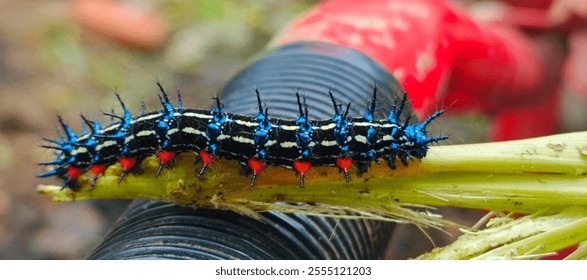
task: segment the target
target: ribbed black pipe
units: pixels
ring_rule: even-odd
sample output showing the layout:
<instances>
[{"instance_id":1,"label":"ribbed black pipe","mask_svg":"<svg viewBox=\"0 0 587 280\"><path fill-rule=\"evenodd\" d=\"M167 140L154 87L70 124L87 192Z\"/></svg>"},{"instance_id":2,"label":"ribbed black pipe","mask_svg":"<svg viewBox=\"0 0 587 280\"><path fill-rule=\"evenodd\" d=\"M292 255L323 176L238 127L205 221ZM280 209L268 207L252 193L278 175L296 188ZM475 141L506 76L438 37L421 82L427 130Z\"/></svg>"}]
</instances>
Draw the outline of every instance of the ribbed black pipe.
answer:
<instances>
[{"instance_id":1,"label":"ribbed black pipe","mask_svg":"<svg viewBox=\"0 0 587 280\"><path fill-rule=\"evenodd\" d=\"M100 245L91 254L90 259L378 259L383 258L395 224L369 220L337 219L271 212L263 213L263 222L228 211L200 209L195 210L158 202L136 201L129 208ZM254 90L258 87L268 107L270 117L289 118L297 117L297 107L294 92L299 89L308 99L309 114L312 119L324 119L332 117L333 111L327 92L331 88L339 102L353 102L349 116L358 116L362 115L375 83L380 89L377 113L381 118L386 115L400 88L388 72L370 59L356 51L328 44L308 42L286 46L265 55L244 69L228 83L222 92L221 99L229 112L255 116L258 111Z\"/></svg>"},{"instance_id":2,"label":"ribbed black pipe","mask_svg":"<svg viewBox=\"0 0 587 280\"><path fill-rule=\"evenodd\" d=\"M263 99L269 107L269 117L288 118L296 118L298 114L296 105L295 92L299 91L306 96L310 108L309 113L311 119L324 119L332 117L333 113L332 103L327 93L330 88L339 102L352 104L349 117L362 116L368 101L372 95L373 86L377 85L379 89L376 117L381 118L386 117L396 97L403 95L397 82L387 71L374 61L357 51L325 43L307 42L285 46L260 58L238 74L226 85L222 92L222 100L232 112L254 116L258 113L257 101L254 89L259 89ZM412 112L411 108L406 108L406 115Z\"/></svg>"}]
</instances>

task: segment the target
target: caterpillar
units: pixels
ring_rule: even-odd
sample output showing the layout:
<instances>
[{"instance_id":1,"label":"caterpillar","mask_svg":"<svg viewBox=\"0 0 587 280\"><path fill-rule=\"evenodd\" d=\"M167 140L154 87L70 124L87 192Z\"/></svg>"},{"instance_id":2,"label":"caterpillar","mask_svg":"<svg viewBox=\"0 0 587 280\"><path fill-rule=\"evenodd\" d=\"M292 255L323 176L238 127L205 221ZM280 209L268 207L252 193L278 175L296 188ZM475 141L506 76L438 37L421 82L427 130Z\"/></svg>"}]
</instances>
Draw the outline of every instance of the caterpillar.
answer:
<instances>
[{"instance_id":1,"label":"caterpillar","mask_svg":"<svg viewBox=\"0 0 587 280\"><path fill-rule=\"evenodd\" d=\"M295 119L278 119L269 117L269 108L263 105L259 89L255 89L259 113L254 117L228 113L219 97L214 97L216 105L214 110L184 109L179 89L177 93L177 107L173 106L161 83L157 82L158 96L163 110L146 113L143 105L141 115L133 116L125 105L119 93L115 94L124 114L103 113L111 118L111 124L104 128L99 121L91 121L82 115L82 132L78 136L59 115L57 118L64 133L58 132L59 139L42 138L51 144L41 146L53 150L56 157L54 161L40 163L54 168L38 177L57 176L64 179L64 186L75 191L77 178L88 171L93 175L91 190L98 179L111 164L119 163L123 171L119 177L120 183L128 173L140 173L140 161L155 154L160 162L156 175L160 174L164 168L172 168L174 157L181 153L193 152L197 154L196 164L203 164L196 176L201 177L212 163L221 158L239 161L246 175L253 174L249 187L254 188L256 178L266 166L279 166L294 170L299 176L299 187L304 188L304 175L314 166L333 166L343 172L346 183L350 182L349 168L355 163L359 175L367 171L372 162L380 163L382 158L392 170L396 168L396 158L407 167L409 160L425 158L429 144L447 139L447 136L428 137L426 127L444 111L438 111L422 122L411 123L409 116L402 120L407 98L405 93L401 99L396 98L387 118L376 120L374 114L377 102L378 89L375 85L363 116L350 118L348 114L351 104L344 105L337 102L330 89L328 93L333 109L333 118L325 120L310 120L306 99L299 91L295 92L299 117Z\"/></svg>"}]
</instances>

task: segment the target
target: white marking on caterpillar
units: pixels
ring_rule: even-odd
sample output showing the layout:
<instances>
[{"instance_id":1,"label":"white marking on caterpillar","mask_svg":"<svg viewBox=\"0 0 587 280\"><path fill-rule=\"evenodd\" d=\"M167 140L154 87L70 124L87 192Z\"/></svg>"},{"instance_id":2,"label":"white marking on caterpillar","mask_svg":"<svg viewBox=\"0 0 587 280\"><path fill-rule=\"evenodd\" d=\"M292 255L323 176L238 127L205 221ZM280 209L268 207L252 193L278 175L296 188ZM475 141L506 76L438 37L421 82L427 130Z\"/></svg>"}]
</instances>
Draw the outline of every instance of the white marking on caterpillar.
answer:
<instances>
[{"instance_id":1,"label":"white marking on caterpillar","mask_svg":"<svg viewBox=\"0 0 587 280\"><path fill-rule=\"evenodd\" d=\"M240 143L249 144L254 145L255 143L253 139L245 138L247 137L238 136L234 136L236 137L232 137L232 141L233 140Z\"/></svg>"},{"instance_id":2,"label":"white marking on caterpillar","mask_svg":"<svg viewBox=\"0 0 587 280\"><path fill-rule=\"evenodd\" d=\"M320 145L323 146L327 147L332 146L336 146L337 144L337 142L335 141L327 141L325 140L321 142Z\"/></svg>"},{"instance_id":3,"label":"white marking on caterpillar","mask_svg":"<svg viewBox=\"0 0 587 280\"><path fill-rule=\"evenodd\" d=\"M199 135L206 136L206 135L205 131L201 131L193 128L191 127L187 127L182 129L182 132L190 134L194 134Z\"/></svg>"},{"instance_id":4,"label":"white marking on caterpillar","mask_svg":"<svg viewBox=\"0 0 587 280\"><path fill-rule=\"evenodd\" d=\"M336 124L334 123L329 123L331 124L321 126L319 127L318 128L323 131L327 131L335 128L336 126Z\"/></svg>"},{"instance_id":5,"label":"white marking on caterpillar","mask_svg":"<svg viewBox=\"0 0 587 280\"><path fill-rule=\"evenodd\" d=\"M356 139L354 140L360 143L367 144L367 138L365 136L361 135L356 135L354 138Z\"/></svg>"},{"instance_id":6,"label":"white marking on caterpillar","mask_svg":"<svg viewBox=\"0 0 587 280\"><path fill-rule=\"evenodd\" d=\"M289 148L298 147L296 142L282 142L281 144L280 142L280 147L285 148Z\"/></svg>"},{"instance_id":7,"label":"white marking on caterpillar","mask_svg":"<svg viewBox=\"0 0 587 280\"><path fill-rule=\"evenodd\" d=\"M117 130L119 128L120 124L114 124L112 125L107 127L102 130L102 133L105 133L113 130Z\"/></svg>"},{"instance_id":8,"label":"white marking on caterpillar","mask_svg":"<svg viewBox=\"0 0 587 280\"><path fill-rule=\"evenodd\" d=\"M218 140L230 139L232 137L229 135L222 134L218 136L217 139Z\"/></svg>"},{"instance_id":9,"label":"white marking on caterpillar","mask_svg":"<svg viewBox=\"0 0 587 280\"><path fill-rule=\"evenodd\" d=\"M380 125L376 123L364 122L355 122L357 123L352 123L352 126L359 127L368 127L370 126L377 127Z\"/></svg>"},{"instance_id":10,"label":"white marking on caterpillar","mask_svg":"<svg viewBox=\"0 0 587 280\"><path fill-rule=\"evenodd\" d=\"M75 155L85 153L87 152L87 149L84 147L79 147L75 149L74 149L71 154L75 156Z\"/></svg>"},{"instance_id":11,"label":"white marking on caterpillar","mask_svg":"<svg viewBox=\"0 0 587 280\"><path fill-rule=\"evenodd\" d=\"M281 129L290 131L294 131L299 129L299 126L291 126L287 125L283 125L279 127L281 128Z\"/></svg>"},{"instance_id":12,"label":"white marking on caterpillar","mask_svg":"<svg viewBox=\"0 0 587 280\"><path fill-rule=\"evenodd\" d=\"M238 125L242 125L248 127L257 127L259 123L246 121L242 120L237 120L239 119L233 121Z\"/></svg>"},{"instance_id":13,"label":"white marking on caterpillar","mask_svg":"<svg viewBox=\"0 0 587 280\"><path fill-rule=\"evenodd\" d=\"M212 119L213 117L212 115L208 115L199 113L191 112L186 112L182 115L188 117L193 117L201 119Z\"/></svg>"},{"instance_id":14,"label":"white marking on caterpillar","mask_svg":"<svg viewBox=\"0 0 587 280\"><path fill-rule=\"evenodd\" d=\"M152 130L144 130L146 131L141 131L135 135L138 137L142 137L151 135L155 135L156 133L156 131Z\"/></svg>"},{"instance_id":15,"label":"white marking on caterpillar","mask_svg":"<svg viewBox=\"0 0 587 280\"><path fill-rule=\"evenodd\" d=\"M117 145L117 142L113 140L108 140L101 143L103 144L97 145L96 150L98 151L104 148Z\"/></svg>"},{"instance_id":16,"label":"white marking on caterpillar","mask_svg":"<svg viewBox=\"0 0 587 280\"><path fill-rule=\"evenodd\" d=\"M384 135L382 138L383 141L391 141L396 140L390 135Z\"/></svg>"},{"instance_id":17,"label":"white marking on caterpillar","mask_svg":"<svg viewBox=\"0 0 587 280\"><path fill-rule=\"evenodd\" d=\"M271 146L277 143L278 142L274 140L270 140L264 145L267 147Z\"/></svg>"},{"instance_id":18,"label":"white marking on caterpillar","mask_svg":"<svg viewBox=\"0 0 587 280\"><path fill-rule=\"evenodd\" d=\"M131 124L134 123L149 120L157 118L159 118L163 115L160 113L156 114L153 114L149 115L141 116L137 118L132 121L131 120Z\"/></svg>"}]
</instances>

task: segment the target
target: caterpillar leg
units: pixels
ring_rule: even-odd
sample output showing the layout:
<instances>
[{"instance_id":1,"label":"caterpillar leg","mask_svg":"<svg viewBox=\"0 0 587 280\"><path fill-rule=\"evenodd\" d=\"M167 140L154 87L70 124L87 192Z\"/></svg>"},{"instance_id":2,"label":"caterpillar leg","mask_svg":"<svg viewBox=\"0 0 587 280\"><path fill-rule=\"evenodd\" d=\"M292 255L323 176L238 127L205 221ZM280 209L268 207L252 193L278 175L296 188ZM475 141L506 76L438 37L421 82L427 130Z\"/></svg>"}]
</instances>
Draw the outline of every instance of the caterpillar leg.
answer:
<instances>
[{"instance_id":1,"label":"caterpillar leg","mask_svg":"<svg viewBox=\"0 0 587 280\"><path fill-rule=\"evenodd\" d=\"M120 159L119 157L119 162L121 165L123 169L123 171L120 176L118 182L119 184L129 173L138 174L142 174L143 172L139 165L137 163L141 161L136 158L129 158L121 157Z\"/></svg>"},{"instance_id":2,"label":"caterpillar leg","mask_svg":"<svg viewBox=\"0 0 587 280\"><path fill-rule=\"evenodd\" d=\"M311 163L306 161L298 161L300 160L293 162L293 166L294 170L296 170L300 176L300 188L303 188L304 186L304 179L305 173L306 173L310 170L311 166Z\"/></svg>"},{"instance_id":3,"label":"caterpillar leg","mask_svg":"<svg viewBox=\"0 0 587 280\"><path fill-rule=\"evenodd\" d=\"M176 155L176 153L172 151L162 151L157 154L157 156L160 160L160 163L158 169L156 173L156 177L158 177L164 167L170 168L172 167L174 163L174 159Z\"/></svg>"},{"instance_id":4,"label":"caterpillar leg","mask_svg":"<svg viewBox=\"0 0 587 280\"><path fill-rule=\"evenodd\" d=\"M352 166L352 158L348 157L350 158L341 158L337 159L336 164L339 168L341 170L344 172L345 179L348 184L350 181L348 169Z\"/></svg>"},{"instance_id":5,"label":"caterpillar leg","mask_svg":"<svg viewBox=\"0 0 587 280\"><path fill-rule=\"evenodd\" d=\"M213 163L216 159L216 156L205 151L206 150L201 150L197 159L196 160L195 164L199 163L200 161L204 164L203 165L202 169L198 172L197 177L197 178L201 178L201 177L204 173L207 167Z\"/></svg>"}]
</instances>

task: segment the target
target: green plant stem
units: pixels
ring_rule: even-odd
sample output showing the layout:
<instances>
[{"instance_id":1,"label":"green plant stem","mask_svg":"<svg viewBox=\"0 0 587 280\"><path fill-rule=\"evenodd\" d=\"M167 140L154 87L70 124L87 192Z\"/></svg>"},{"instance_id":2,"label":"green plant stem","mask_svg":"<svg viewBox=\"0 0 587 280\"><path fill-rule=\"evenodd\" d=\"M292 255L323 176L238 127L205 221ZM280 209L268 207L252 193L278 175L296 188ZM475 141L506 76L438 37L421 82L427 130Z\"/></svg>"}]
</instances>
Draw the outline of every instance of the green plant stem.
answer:
<instances>
[{"instance_id":1,"label":"green plant stem","mask_svg":"<svg viewBox=\"0 0 587 280\"><path fill-rule=\"evenodd\" d=\"M421 166L429 172L472 172L495 173L543 173L576 175L587 173L587 132L577 132L523 140L476 144L441 146L431 148L427 157L422 162Z\"/></svg>"},{"instance_id":2,"label":"green plant stem","mask_svg":"<svg viewBox=\"0 0 587 280\"><path fill-rule=\"evenodd\" d=\"M370 213L372 218L400 220L412 215L402 210L401 206L447 206L527 213L539 211L553 213L570 206L587 206L587 178L584 174L587 169L587 131L518 141L436 147L431 148L427 157L420 162L412 161L409 167L402 167L392 171L385 166L372 165L369 173L360 178L353 177L351 184L346 184L341 175L333 168L312 168L313 172L306 175L306 188L300 190L293 172L277 167L267 168L259 177L255 189L249 189L249 179L239 174L240 168L236 162L223 161L211 166L203 179L196 179L193 173L193 155L186 154L179 157L175 168L164 171L158 179L153 175L159 163L153 156L142 163L145 174L139 176L129 175L122 184L115 183L121 172L118 164L110 167L105 176L100 178L94 190L90 192L88 186L91 180L87 175L79 180L81 188L77 192L44 186L40 187L41 191L50 195L57 201L89 199L154 199L194 207L227 208L243 212L271 210L294 212L298 209L284 202L303 202L326 206L322 210L315 206L316 214L332 212L334 208Z\"/></svg>"},{"instance_id":3,"label":"green plant stem","mask_svg":"<svg viewBox=\"0 0 587 280\"><path fill-rule=\"evenodd\" d=\"M557 214L551 215L536 214L509 221L478 232L471 232L460 237L453 243L445 247L436 249L431 252L419 257L419 259L534 259L579 243L587 239L587 208L579 207L570 207ZM585 252L578 251L575 256L584 257Z\"/></svg>"}]
</instances>

